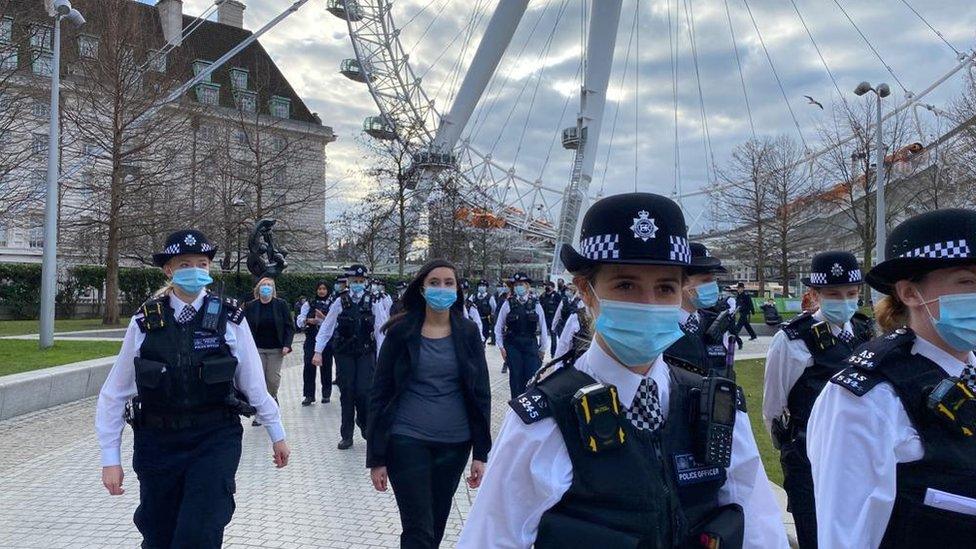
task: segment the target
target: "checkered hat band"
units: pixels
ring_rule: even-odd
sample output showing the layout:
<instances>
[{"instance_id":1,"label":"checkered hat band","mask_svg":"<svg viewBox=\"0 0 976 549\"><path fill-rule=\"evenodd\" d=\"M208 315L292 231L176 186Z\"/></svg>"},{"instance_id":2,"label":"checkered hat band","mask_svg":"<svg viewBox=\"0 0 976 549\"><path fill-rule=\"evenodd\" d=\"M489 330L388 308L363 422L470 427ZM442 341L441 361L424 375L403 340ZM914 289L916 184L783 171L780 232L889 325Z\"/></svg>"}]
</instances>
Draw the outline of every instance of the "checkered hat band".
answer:
<instances>
[{"instance_id":1,"label":"checkered hat band","mask_svg":"<svg viewBox=\"0 0 976 549\"><path fill-rule=\"evenodd\" d=\"M181 248L179 244L172 244L164 249L164 253L167 254L177 254L179 253Z\"/></svg>"},{"instance_id":2,"label":"checkered hat band","mask_svg":"<svg viewBox=\"0 0 976 549\"><path fill-rule=\"evenodd\" d=\"M175 254L192 253L193 251L189 245L185 251L183 246L179 243L168 245L163 251L163 253L173 255ZM214 250L214 247L210 244L204 243L199 246L199 252L205 253Z\"/></svg>"},{"instance_id":3,"label":"checkered hat band","mask_svg":"<svg viewBox=\"0 0 976 549\"><path fill-rule=\"evenodd\" d=\"M852 283L858 283L863 281L862 273L860 269L855 269L848 272L848 281Z\"/></svg>"},{"instance_id":4,"label":"checkered hat band","mask_svg":"<svg viewBox=\"0 0 976 549\"><path fill-rule=\"evenodd\" d=\"M688 240L686 238L679 236L672 235L668 237L671 247L669 258L672 260L681 262L687 264L691 264L691 252Z\"/></svg>"},{"instance_id":5,"label":"checkered hat band","mask_svg":"<svg viewBox=\"0 0 976 549\"><path fill-rule=\"evenodd\" d=\"M589 260L612 259L619 259L619 235L613 234L607 234L605 235L598 235L585 238L580 241L580 253Z\"/></svg>"},{"instance_id":6,"label":"checkered hat band","mask_svg":"<svg viewBox=\"0 0 976 549\"><path fill-rule=\"evenodd\" d=\"M965 239L961 239L938 243L931 244L908 251L900 256L904 258L967 258L971 257L970 249Z\"/></svg>"},{"instance_id":7,"label":"checkered hat band","mask_svg":"<svg viewBox=\"0 0 976 549\"><path fill-rule=\"evenodd\" d=\"M811 272L809 278L811 284L827 284L827 273Z\"/></svg>"}]
</instances>

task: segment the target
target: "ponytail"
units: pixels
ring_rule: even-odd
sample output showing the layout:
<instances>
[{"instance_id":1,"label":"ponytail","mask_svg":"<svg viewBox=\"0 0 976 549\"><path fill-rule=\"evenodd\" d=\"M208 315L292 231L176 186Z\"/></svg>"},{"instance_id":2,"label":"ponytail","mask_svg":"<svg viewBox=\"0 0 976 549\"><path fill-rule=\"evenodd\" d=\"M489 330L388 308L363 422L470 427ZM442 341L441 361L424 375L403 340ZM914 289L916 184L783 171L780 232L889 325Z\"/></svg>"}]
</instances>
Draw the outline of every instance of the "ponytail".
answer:
<instances>
[{"instance_id":1,"label":"ponytail","mask_svg":"<svg viewBox=\"0 0 976 549\"><path fill-rule=\"evenodd\" d=\"M173 281L169 280L151 295L153 299L158 299L169 296L174 290Z\"/></svg>"},{"instance_id":2,"label":"ponytail","mask_svg":"<svg viewBox=\"0 0 976 549\"><path fill-rule=\"evenodd\" d=\"M907 307L895 293L884 297L874 305L875 320L883 332L888 332L900 327L907 325L909 320L909 312Z\"/></svg>"}]
</instances>

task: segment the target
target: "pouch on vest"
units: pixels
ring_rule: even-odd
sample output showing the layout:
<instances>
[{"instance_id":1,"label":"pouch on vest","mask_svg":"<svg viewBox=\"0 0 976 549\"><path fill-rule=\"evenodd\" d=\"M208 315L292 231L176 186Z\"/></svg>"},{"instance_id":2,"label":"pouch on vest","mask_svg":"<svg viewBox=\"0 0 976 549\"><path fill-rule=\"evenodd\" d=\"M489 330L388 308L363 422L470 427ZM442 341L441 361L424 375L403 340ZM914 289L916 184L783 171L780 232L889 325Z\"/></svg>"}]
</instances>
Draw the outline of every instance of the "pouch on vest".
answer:
<instances>
[{"instance_id":1,"label":"pouch on vest","mask_svg":"<svg viewBox=\"0 0 976 549\"><path fill-rule=\"evenodd\" d=\"M689 546L713 549L737 549L743 547L744 537L744 513L742 507L737 504L730 504L718 508L701 523L693 528Z\"/></svg>"},{"instance_id":2,"label":"pouch on vest","mask_svg":"<svg viewBox=\"0 0 976 549\"><path fill-rule=\"evenodd\" d=\"M955 378L943 379L932 391L927 398L927 407L943 420L943 423L953 431L968 437L976 434L976 397L965 383Z\"/></svg>"},{"instance_id":3,"label":"pouch on vest","mask_svg":"<svg viewBox=\"0 0 976 549\"><path fill-rule=\"evenodd\" d=\"M161 382L166 367L166 363L136 357L134 360L136 382L137 386L153 389L158 388Z\"/></svg>"},{"instance_id":4,"label":"pouch on vest","mask_svg":"<svg viewBox=\"0 0 976 549\"><path fill-rule=\"evenodd\" d=\"M232 381L235 373L238 362L236 358L231 355L226 357L222 357L206 359L202 361L202 366L201 377L205 383L210 384L226 383Z\"/></svg>"},{"instance_id":5,"label":"pouch on vest","mask_svg":"<svg viewBox=\"0 0 976 549\"><path fill-rule=\"evenodd\" d=\"M657 546L642 542L641 538L634 535L622 532L560 513L549 512L543 515L539 525L535 549L564 549L572 547L583 547L595 549L650 549Z\"/></svg>"}]
</instances>

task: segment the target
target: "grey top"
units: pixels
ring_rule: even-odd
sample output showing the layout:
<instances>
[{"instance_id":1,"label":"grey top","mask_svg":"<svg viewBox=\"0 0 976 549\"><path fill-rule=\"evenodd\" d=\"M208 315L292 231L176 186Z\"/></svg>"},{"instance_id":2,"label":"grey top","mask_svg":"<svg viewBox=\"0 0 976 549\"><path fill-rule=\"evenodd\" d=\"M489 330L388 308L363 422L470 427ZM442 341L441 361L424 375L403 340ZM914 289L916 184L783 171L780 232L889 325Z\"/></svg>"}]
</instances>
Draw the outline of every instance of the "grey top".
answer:
<instances>
[{"instance_id":1,"label":"grey top","mask_svg":"<svg viewBox=\"0 0 976 549\"><path fill-rule=\"evenodd\" d=\"M391 429L391 434L405 436L432 442L457 443L469 441L471 436L457 359L452 337L433 339L422 336L419 353L419 363L415 365L407 386L400 397L395 417Z\"/></svg>"}]
</instances>

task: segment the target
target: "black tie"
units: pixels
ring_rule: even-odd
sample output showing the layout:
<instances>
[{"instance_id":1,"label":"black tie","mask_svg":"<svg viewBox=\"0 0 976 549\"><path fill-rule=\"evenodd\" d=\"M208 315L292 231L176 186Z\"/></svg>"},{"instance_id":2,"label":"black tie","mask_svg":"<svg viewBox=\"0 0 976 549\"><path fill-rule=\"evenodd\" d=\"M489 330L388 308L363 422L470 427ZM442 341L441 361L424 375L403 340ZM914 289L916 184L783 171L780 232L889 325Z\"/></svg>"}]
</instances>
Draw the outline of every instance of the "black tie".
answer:
<instances>
[{"instance_id":1,"label":"black tie","mask_svg":"<svg viewBox=\"0 0 976 549\"><path fill-rule=\"evenodd\" d=\"M195 317L196 313L195 309L191 304L186 304L180 314L176 321L180 324L184 324L191 321Z\"/></svg>"},{"instance_id":2,"label":"black tie","mask_svg":"<svg viewBox=\"0 0 976 549\"><path fill-rule=\"evenodd\" d=\"M853 335L845 329L838 334L838 338L845 342L853 349L856 345L856 341Z\"/></svg>"},{"instance_id":3,"label":"black tie","mask_svg":"<svg viewBox=\"0 0 976 549\"><path fill-rule=\"evenodd\" d=\"M976 391L976 365L968 364L964 368L964 369L960 378L971 390Z\"/></svg>"},{"instance_id":4,"label":"black tie","mask_svg":"<svg viewBox=\"0 0 976 549\"><path fill-rule=\"evenodd\" d=\"M690 334L697 334L700 329L700 321L697 314L693 314L688 317L685 327L686 332Z\"/></svg>"},{"instance_id":5,"label":"black tie","mask_svg":"<svg viewBox=\"0 0 976 549\"><path fill-rule=\"evenodd\" d=\"M652 432L658 429L663 425L664 421L657 389L657 383L649 377L645 377L641 382L631 405L626 411L626 416L637 430L647 430Z\"/></svg>"}]
</instances>

